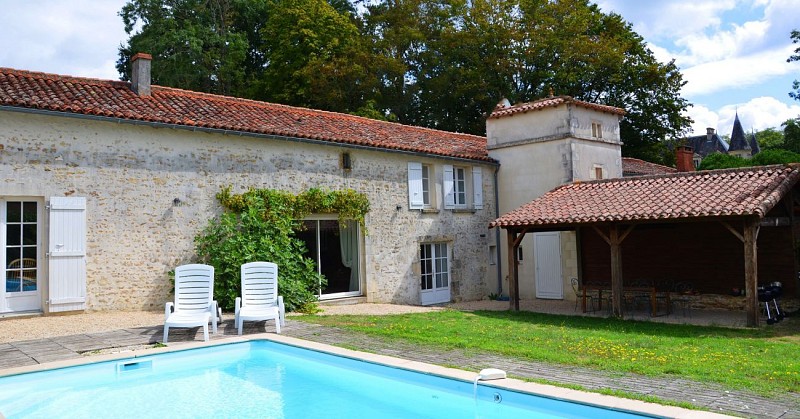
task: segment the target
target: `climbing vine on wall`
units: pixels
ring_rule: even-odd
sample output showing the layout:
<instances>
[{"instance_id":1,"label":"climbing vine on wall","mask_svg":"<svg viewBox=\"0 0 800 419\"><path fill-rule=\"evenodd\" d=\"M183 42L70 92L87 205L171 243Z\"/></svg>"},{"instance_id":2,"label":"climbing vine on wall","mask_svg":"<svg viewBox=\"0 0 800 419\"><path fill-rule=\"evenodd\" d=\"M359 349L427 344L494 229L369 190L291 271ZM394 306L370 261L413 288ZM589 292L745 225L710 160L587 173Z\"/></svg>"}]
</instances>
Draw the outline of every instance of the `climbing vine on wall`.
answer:
<instances>
[{"instance_id":1,"label":"climbing vine on wall","mask_svg":"<svg viewBox=\"0 0 800 419\"><path fill-rule=\"evenodd\" d=\"M240 268L242 264L254 261L269 261L277 264L279 271L279 294L283 296L287 309L291 311L314 311L319 284L325 285L327 279L317 273L314 261L303 256L307 250L304 242L295 236L295 232L302 228L302 219L313 213L337 213L341 223L348 219L357 221L363 229L365 216L369 209L369 202L365 195L352 190L329 191L313 188L299 194L269 189L251 189L241 194L232 194L229 187L225 187L216 195L224 210L219 217L212 219L204 230L195 238L196 250L201 261L215 267L215 298L224 310L233 311L235 298L240 295Z\"/></svg>"}]
</instances>

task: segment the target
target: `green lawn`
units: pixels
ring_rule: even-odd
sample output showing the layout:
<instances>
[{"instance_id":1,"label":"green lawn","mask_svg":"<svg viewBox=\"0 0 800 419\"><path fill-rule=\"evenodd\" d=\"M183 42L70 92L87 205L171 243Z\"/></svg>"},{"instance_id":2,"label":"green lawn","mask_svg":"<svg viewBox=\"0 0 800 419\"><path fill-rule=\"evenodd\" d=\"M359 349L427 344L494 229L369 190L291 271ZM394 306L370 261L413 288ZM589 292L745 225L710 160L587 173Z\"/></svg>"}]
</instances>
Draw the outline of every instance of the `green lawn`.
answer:
<instances>
[{"instance_id":1,"label":"green lawn","mask_svg":"<svg viewBox=\"0 0 800 419\"><path fill-rule=\"evenodd\" d=\"M630 372L654 376L678 376L704 382L720 383L739 389L747 389L766 396L788 391L797 392L800 387L800 318L788 318L779 324L758 329L737 329L642 322L586 317L553 315L527 312L496 312L488 311L466 312L446 310L426 313L378 316L298 316L299 320L348 329L390 339L399 339L421 345L490 352L516 358L588 367L617 372Z\"/></svg>"}]
</instances>

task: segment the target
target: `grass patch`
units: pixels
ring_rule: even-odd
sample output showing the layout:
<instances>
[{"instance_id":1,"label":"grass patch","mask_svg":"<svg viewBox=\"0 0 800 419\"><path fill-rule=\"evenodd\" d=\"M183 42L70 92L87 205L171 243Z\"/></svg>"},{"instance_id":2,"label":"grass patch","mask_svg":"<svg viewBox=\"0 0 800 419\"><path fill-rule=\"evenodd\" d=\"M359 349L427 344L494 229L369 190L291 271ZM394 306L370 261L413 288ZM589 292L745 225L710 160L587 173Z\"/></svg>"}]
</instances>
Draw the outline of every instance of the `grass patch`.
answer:
<instances>
[{"instance_id":1,"label":"grass patch","mask_svg":"<svg viewBox=\"0 0 800 419\"><path fill-rule=\"evenodd\" d=\"M343 328L389 339L396 339L436 348L484 351L521 359L594 368L611 372L636 373L651 376L683 377L697 381L722 384L735 389L749 390L767 397L780 392L796 392L800 385L800 345L798 319L788 318L780 324L760 329L743 329L669 324L526 312L466 311L445 310L435 312L377 316L297 316L298 320Z\"/></svg>"}]
</instances>

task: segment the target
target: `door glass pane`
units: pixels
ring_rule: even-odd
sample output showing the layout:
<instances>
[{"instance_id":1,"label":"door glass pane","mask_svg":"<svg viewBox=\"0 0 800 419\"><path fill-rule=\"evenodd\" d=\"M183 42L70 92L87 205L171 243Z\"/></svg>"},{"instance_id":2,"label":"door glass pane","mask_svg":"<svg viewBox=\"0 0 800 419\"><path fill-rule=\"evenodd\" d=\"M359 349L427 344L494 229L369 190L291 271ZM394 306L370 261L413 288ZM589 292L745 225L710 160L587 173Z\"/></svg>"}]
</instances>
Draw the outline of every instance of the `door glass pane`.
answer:
<instances>
[{"instance_id":1,"label":"door glass pane","mask_svg":"<svg viewBox=\"0 0 800 419\"><path fill-rule=\"evenodd\" d=\"M7 265L6 268L9 269L13 268L15 265L19 265L22 257L21 252L21 248L18 247L14 248L6 248L6 261ZM15 266L18 268L20 266Z\"/></svg>"},{"instance_id":2,"label":"door glass pane","mask_svg":"<svg viewBox=\"0 0 800 419\"><path fill-rule=\"evenodd\" d=\"M6 221L10 223L19 223L21 220L21 202L7 202L7 208Z\"/></svg>"},{"instance_id":3,"label":"door glass pane","mask_svg":"<svg viewBox=\"0 0 800 419\"><path fill-rule=\"evenodd\" d=\"M319 238L322 251L320 255L321 270L323 275L327 278L327 286L321 291L324 294L358 291L358 282L357 271L358 251L357 227L353 225L340 227L338 220L320 220L319 225L320 233Z\"/></svg>"},{"instance_id":4,"label":"door glass pane","mask_svg":"<svg viewBox=\"0 0 800 419\"><path fill-rule=\"evenodd\" d=\"M6 246L17 246L21 244L21 225L17 224L7 224L6 235Z\"/></svg>"},{"instance_id":5,"label":"door glass pane","mask_svg":"<svg viewBox=\"0 0 800 419\"><path fill-rule=\"evenodd\" d=\"M31 222L35 223L37 220L37 207L36 202L22 202L23 208L23 214L22 214L24 222Z\"/></svg>"},{"instance_id":6,"label":"door glass pane","mask_svg":"<svg viewBox=\"0 0 800 419\"><path fill-rule=\"evenodd\" d=\"M22 239L23 245L35 245L37 242L37 224L24 224L22 227Z\"/></svg>"},{"instance_id":7,"label":"door glass pane","mask_svg":"<svg viewBox=\"0 0 800 419\"><path fill-rule=\"evenodd\" d=\"M36 267L37 251L37 247L33 246L22 247L22 256L25 261L25 267Z\"/></svg>"}]
</instances>

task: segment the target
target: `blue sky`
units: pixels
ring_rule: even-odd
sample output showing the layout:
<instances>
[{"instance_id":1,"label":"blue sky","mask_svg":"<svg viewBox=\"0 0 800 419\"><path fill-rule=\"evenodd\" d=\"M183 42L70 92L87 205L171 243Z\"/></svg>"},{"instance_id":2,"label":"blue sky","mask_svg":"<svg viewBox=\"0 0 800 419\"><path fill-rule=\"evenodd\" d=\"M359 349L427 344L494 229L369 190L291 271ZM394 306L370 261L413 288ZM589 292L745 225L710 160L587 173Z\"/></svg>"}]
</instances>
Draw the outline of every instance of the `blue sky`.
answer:
<instances>
[{"instance_id":1,"label":"blue sky","mask_svg":"<svg viewBox=\"0 0 800 419\"><path fill-rule=\"evenodd\" d=\"M674 59L687 83L681 94L694 105L688 113L696 121L693 125L695 133L702 134L707 126L715 128L722 134L730 134L736 111L746 131L777 127L785 120L800 116L800 102L792 100L788 95L793 79L800 79L800 62L786 63L786 60L799 45L791 43L789 36L792 29L800 29L800 0L599 0L598 4L603 11L619 13L643 37L657 58L663 62Z\"/></svg>"},{"instance_id":2,"label":"blue sky","mask_svg":"<svg viewBox=\"0 0 800 419\"><path fill-rule=\"evenodd\" d=\"M695 121L693 128L696 133L705 133L706 126L715 128L722 134L730 134L736 110L746 131L777 127L787 119L800 116L800 103L788 97L792 81L800 78L800 62L786 63L793 50L800 45L790 43L789 33L793 29L800 29L800 0L598 0L597 4L605 11L619 13L643 37L658 59L665 62L674 59L688 82L681 94L693 104L688 113ZM119 78L114 66L118 46L127 39L121 19L117 14L126 0L0 0L0 66L69 75L110 79Z\"/></svg>"}]
</instances>

